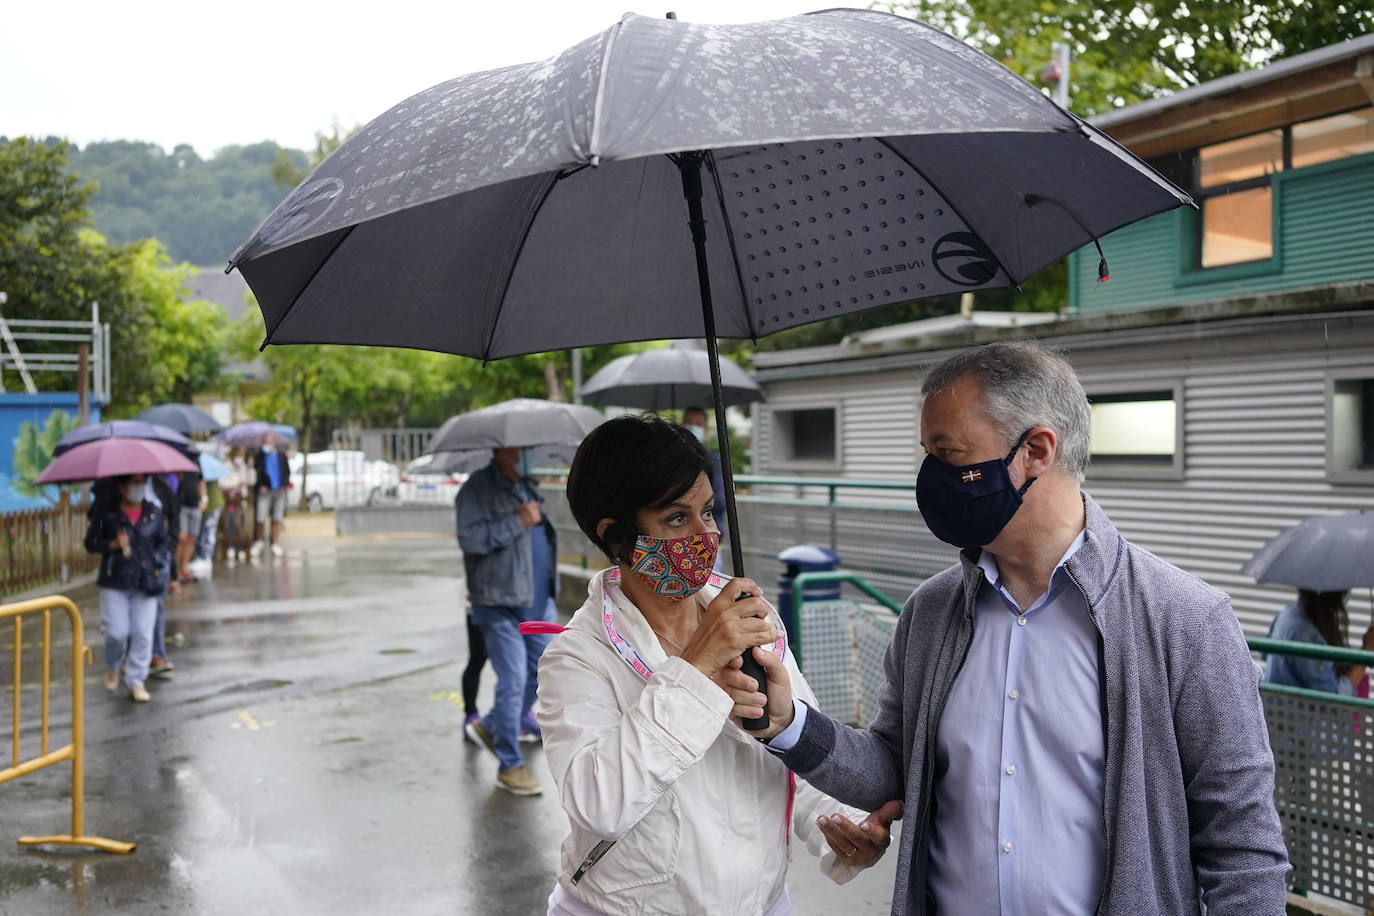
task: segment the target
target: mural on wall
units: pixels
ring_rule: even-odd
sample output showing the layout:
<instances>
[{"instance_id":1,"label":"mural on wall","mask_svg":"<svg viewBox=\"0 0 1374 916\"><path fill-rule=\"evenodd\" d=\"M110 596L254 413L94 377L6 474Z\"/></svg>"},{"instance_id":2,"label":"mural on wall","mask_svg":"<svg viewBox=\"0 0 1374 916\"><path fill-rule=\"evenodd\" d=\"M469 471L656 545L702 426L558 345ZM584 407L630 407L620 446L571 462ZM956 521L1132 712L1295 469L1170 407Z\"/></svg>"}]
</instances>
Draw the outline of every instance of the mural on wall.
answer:
<instances>
[{"instance_id":1,"label":"mural on wall","mask_svg":"<svg viewBox=\"0 0 1374 916\"><path fill-rule=\"evenodd\" d=\"M70 393L43 393L33 394L0 393L0 513L50 507L60 501L60 488L34 485L32 482L52 460L54 447L61 438L79 425L77 396ZM100 422L99 407L91 405L89 423Z\"/></svg>"}]
</instances>

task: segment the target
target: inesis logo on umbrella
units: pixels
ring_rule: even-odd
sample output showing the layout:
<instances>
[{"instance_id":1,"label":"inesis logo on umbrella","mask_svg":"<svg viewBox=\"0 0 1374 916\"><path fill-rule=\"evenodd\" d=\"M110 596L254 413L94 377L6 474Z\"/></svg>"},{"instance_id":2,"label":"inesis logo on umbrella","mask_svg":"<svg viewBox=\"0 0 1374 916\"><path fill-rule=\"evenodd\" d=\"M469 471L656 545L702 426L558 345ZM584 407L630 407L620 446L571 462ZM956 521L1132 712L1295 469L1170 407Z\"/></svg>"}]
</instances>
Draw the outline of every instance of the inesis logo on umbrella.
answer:
<instances>
[{"instance_id":1,"label":"inesis logo on umbrella","mask_svg":"<svg viewBox=\"0 0 1374 916\"><path fill-rule=\"evenodd\" d=\"M966 231L955 231L947 234L938 239L932 248L932 262L937 272L946 280L957 285L970 287L982 285L992 280L999 268L989 248L974 234ZM863 276L868 279L904 272L921 270L927 267L925 259L912 259L864 271Z\"/></svg>"},{"instance_id":2,"label":"inesis logo on umbrella","mask_svg":"<svg viewBox=\"0 0 1374 916\"><path fill-rule=\"evenodd\" d=\"M947 280L958 285L971 287L982 285L993 279L999 267L989 248L973 232L957 231L946 234L938 239L932 248L932 261L938 273Z\"/></svg>"}]
</instances>

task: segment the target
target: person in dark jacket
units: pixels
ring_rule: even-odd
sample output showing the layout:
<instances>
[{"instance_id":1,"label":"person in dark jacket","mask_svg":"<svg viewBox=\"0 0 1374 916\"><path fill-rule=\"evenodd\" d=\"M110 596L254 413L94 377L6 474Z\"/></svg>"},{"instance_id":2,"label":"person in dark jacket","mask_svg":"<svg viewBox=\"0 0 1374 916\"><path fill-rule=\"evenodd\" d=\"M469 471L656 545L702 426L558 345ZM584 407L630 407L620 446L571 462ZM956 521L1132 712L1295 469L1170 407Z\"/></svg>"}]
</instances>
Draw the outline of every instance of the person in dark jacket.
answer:
<instances>
[{"instance_id":1,"label":"person in dark jacket","mask_svg":"<svg viewBox=\"0 0 1374 916\"><path fill-rule=\"evenodd\" d=\"M93 506L85 541L86 550L103 556L97 580L105 642L104 686L108 692L117 689L121 664L132 700L144 703L151 698L145 686L151 655L158 598L166 587L171 544L161 509L146 499L147 479L140 474L115 479L115 491Z\"/></svg>"}]
</instances>

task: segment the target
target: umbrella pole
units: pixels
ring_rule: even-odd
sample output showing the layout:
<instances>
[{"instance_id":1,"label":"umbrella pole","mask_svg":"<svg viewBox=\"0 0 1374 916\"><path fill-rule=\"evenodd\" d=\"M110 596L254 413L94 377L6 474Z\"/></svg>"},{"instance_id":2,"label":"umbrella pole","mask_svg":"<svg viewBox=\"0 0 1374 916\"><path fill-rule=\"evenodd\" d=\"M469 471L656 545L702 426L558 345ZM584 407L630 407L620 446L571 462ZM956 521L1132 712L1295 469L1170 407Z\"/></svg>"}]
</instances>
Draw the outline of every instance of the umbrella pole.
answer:
<instances>
[{"instance_id":1,"label":"umbrella pole","mask_svg":"<svg viewBox=\"0 0 1374 916\"><path fill-rule=\"evenodd\" d=\"M740 541L728 431L722 393L722 384L705 244L705 224L702 202L701 168L705 153L698 151L674 156L681 174L684 193L688 206L703 314L703 325L707 348L719 446L733 569L735 578L742 577L745 573L742 545ZM742 671L754 678L761 693L767 694L767 675L750 650L741 655ZM769 719L766 711L759 718L742 720L746 730L761 731L768 727Z\"/></svg>"},{"instance_id":2,"label":"umbrella pole","mask_svg":"<svg viewBox=\"0 0 1374 916\"><path fill-rule=\"evenodd\" d=\"M701 170L704 154L698 151L680 154L675 159L681 174L684 193L688 206L690 226L694 245L713 400L718 438L733 571L735 577L745 576L745 567L739 534L729 436L722 394L722 385L706 250L705 223L702 202Z\"/></svg>"}]
</instances>

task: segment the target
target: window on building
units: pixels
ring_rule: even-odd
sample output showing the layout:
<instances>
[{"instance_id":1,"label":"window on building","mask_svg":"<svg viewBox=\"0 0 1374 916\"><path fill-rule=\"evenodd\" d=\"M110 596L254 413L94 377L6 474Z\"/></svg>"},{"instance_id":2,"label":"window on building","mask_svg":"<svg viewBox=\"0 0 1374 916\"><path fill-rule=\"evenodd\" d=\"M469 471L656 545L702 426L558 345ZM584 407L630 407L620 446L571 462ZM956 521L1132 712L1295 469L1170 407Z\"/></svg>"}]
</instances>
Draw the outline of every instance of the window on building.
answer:
<instances>
[{"instance_id":1,"label":"window on building","mask_svg":"<svg viewBox=\"0 0 1374 916\"><path fill-rule=\"evenodd\" d=\"M1329 444L1328 459L1333 478L1364 482L1374 479L1374 377L1333 379L1331 387L1329 409Z\"/></svg>"},{"instance_id":2,"label":"window on building","mask_svg":"<svg viewBox=\"0 0 1374 916\"><path fill-rule=\"evenodd\" d=\"M1271 176L1284 168L1284 131L1274 130L1202 148L1198 151L1198 196L1201 213L1199 265L1205 268L1270 258L1273 254Z\"/></svg>"},{"instance_id":3,"label":"window on building","mask_svg":"<svg viewBox=\"0 0 1374 916\"><path fill-rule=\"evenodd\" d=\"M1223 142L1162 155L1150 163L1164 175L1193 195L1200 209L1190 267L1206 269L1267 260L1274 257L1273 176L1282 172L1374 152L1374 107L1368 106L1352 111L1288 125Z\"/></svg>"},{"instance_id":4,"label":"window on building","mask_svg":"<svg viewBox=\"0 0 1374 916\"><path fill-rule=\"evenodd\" d=\"M1177 457L1178 445L1178 414L1174 391L1165 390L1097 395L1090 396L1092 422L1091 455L1094 467L1123 464L1173 466Z\"/></svg>"},{"instance_id":5,"label":"window on building","mask_svg":"<svg viewBox=\"0 0 1374 916\"><path fill-rule=\"evenodd\" d=\"M834 465L839 461L837 426L837 410L833 407L810 407L794 409L773 409L774 425L774 462L784 464Z\"/></svg>"},{"instance_id":6,"label":"window on building","mask_svg":"<svg viewBox=\"0 0 1374 916\"><path fill-rule=\"evenodd\" d=\"M1353 156L1374 152L1374 106L1351 112L1292 125L1292 168L1299 168Z\"/></svg>"}]
</instances>

